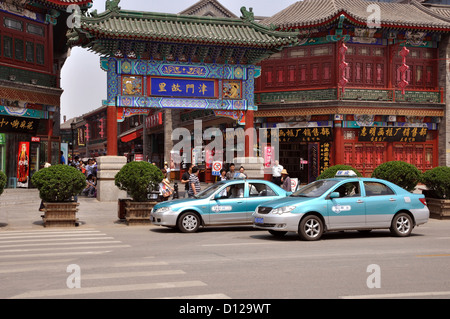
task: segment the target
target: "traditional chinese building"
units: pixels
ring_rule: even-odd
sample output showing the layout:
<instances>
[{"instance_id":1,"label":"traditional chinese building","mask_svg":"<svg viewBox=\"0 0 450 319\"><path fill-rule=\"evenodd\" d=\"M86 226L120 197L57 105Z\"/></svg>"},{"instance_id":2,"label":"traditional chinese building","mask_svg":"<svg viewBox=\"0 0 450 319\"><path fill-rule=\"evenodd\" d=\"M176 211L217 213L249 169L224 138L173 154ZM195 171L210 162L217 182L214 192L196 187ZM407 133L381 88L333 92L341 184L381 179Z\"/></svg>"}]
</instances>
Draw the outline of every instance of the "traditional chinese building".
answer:
<instances>
[{"instance_id":1,"label":"traditional chinese building","mask_svg":"<svg viewBox=\"0 0 450 319\"><path fill-rule=\"evenodd\" d=\"M170 134L177 125L171 110L198 110L205 117L217 111L221 115L232 117L234 113L244 112L249 120L245 122L250 128L253 124L253 113L257 108L254 102L254 83L261 70L254 65L285 46L297 43L297 36L292 32L278 32L255 22L253 12L242 8L242 18L228 18L166 14L122 10L119 6L119 1L106 1L106 11L102 13L92 12L81 18L81 27L72 29L68 34L68 40L71 45L83 46L101 55L101 66L107 73L108 84L107 91L107 122L116 120L119 111L129 108L133 109L146 108L164 112L164 133L157 143L164 139L164 159L168 161L174 144ZM114 125L107 125L107 155L118 155L117 140L118 133ZM121 138L132 138L140 134L139 128ZM206 5L217 1L201 1ZM193 118L192 113L186 114L185 118ZM157 111L149 116L159 116ZM151 119L147 128L152 129Z\"/></svg>"},{"instance_id":2,"label":"traditional chinese building","mask_svg":"<svg viewBox=\"0 0 450 319\"><path fill-rule=\"evenodd\" d=\"M425 7L414 0L409 3L372 3L360 0L304 0L294 4L262 22L283 31L296 30L300 40L299 46L287 48L262 62L262 75L256 82L256 102L258 109L255 113L255 122L264 127L278 129L280 145L279 156L281 164L287 169L291 177L299 177L302 183L314 180L322 170L333 164L351 165L368 177L379 164L393 160L401 160L413 164L423 171L439 165L450 165L450 140L448 96L449 83L448 78L449 33L450 27L449 10L442 8Z\"/></svg>"},{"instance_id":3,"label":"traditional chinese building","mask_svg":"<svg viewBox=\"0 0 450 319\"><path fill-rule=\"evenodd\" d=\"M65 11L70 4L78 5L79 11L86 10L91 0L70 0L66 1L48 0L6 0L0 2L0 170L4 171L8 178L8 187L30 187L29 180L33 173L43 167L45 162L57 164L60 158L60 139L59 134L60 112L60 97L62 92L59 81L61 69L67 56L67 47L63 39L67 30L67 21L69 14Z\"/></svg>"}]
</instances>

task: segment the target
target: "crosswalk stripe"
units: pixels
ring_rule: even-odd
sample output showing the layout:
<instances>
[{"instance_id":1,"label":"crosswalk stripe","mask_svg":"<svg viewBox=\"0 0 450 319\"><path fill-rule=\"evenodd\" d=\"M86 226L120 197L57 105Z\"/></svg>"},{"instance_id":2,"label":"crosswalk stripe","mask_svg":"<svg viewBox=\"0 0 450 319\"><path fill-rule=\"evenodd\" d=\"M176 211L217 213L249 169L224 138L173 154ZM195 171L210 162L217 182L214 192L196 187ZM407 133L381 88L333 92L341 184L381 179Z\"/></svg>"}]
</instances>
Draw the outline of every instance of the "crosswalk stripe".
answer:
<instances>
[{"instance_id":1,"label":"crosswalk stripe","mask_svg":"<svg viewBox=\"0 0 450 319\"><path fill-rule=\"evenodd\" d=\"M57 289L51 290L31 291L11 297L10 299L39 298L51 297L72 296L90 294L118 292L123 292L148 290L179 288L196 287L207 286L203 281L181 281L179 282L146 283L142 284L122 285L105 286L67 289Z\"/></svg>"},{"instance_id":2,"label":"crosswalk stripe","mask_svg":"<svg viewBox=\"0 0 450 319\"><path fill-rule=\"evenodd\" d=\"M5 241L0 239L0 243L4 244L7 243L34 243L38 241L41 242L52 242L63 241L72 240L69 238L50 238L48 239L44 238L39 240L33 239L9 240ZM80 238L77 238L77 240L106 240L115 239L112 237L84 237Z\"/></svg>"},{"instance_id":3,"label":"crosswalk stripe","mask_svg":"<svg viewBox=\"0 0 450 319\"><path fill-rule=\"evenodd\" d=\"M63 238L72 237L95 236L106 236L106 234L100 233L96 234L90 233L73 233L69 234L37 234L39 235L33 234L28 235L12 236L4 236L0 238L3 242L3 239L21 239L40 238L52 238L65 237Z\"/></svg>"},{"instance_id":4,"label":"crosswalk stripe","mask_svg":"<svg viewBox=\"0 0 450 319\"><path fill-rule=\"evenodd\" d=\"M181 270L153 270L155 271L133 272L129 272L131 271L125 272L112 273L92 274L81 274L81 280L104 279L126 278L139 277L150 277L154 276L173 275L181 275L186 273Z\"/></svg>"},{"instance_id":5,"label":"crosswalk stripe","mask_svg":"<svg viewBox=\"0 0 450 319\"><path fill-rule=\"evenodd\" d=\"M68 250L73 249L80 249L80 247L49 247L45 248L40 248L22 249L18 249L0 250L0 253L24 252L28 252L41 251L50 250L52 251L60 249ZM92 249L119 248L123 248L130 247L130 245L109 245L107 246L107 247L104 245L100 246L92 246L82 247L88 249Z\"/></svg>"},{"instance_id":6,"label":"crosswalk stripe","mask_svg":"<svg viewBox=\"0 0 450 319\"><path fill-rule=\"evenodd\" d=\"M159 299L232 299L232 298L224 294L219 293L217 294L213 294L197 295L179 296L172 297L168 297L156 298Z\"/></svg>"},{"instance_id":7,"label":"crosswalk stripe","mask_svg":"<svg viewBox=\"0 0 450 319\"><path fill-rule=\"evenodd\" d=\"M72 252L52 253L48 253L44 254L40 253L41 254L34 254L14 255L0 255L0 258L15 258L42 257L61 256L68 255L66 256L83 255L98 255L108 253L112 251L108 250L106 251L90 251ZM106 248L108 247L103 247Z\"/></svg>"},{"instance_id":8,"label":"crosswalk stripe","mask_svg":"<svg viewBox=\"0 0 450 319\"><path fill-rule=\"evenodd\" d=\"M16 231L6 231L3 233L0 232L0 238L4 236L8 236L12 234L18 234L16 235L25 234L55 234L80 233L84 233L101 232L98 230L91 229L89 230L85 229L87 230L69 230L65 231L57 230L36 230Z\"/></svg>"},{"instance_id":9,"label":"crosswalk stripe","mask_svg":"<svg viewBox=\"0 0 450 319\"><path fill-rule=\"evenodd\" d=\"M4 245L0 245L0 248L5 248L24 247L28 247L47 246L59 246L76 245L80 245L101 244L116 244L123 243L120 241L88 241L84 242L76 241L78 242L69 241L71 242L53 243L54 242L46 243L40 243L30 244L28 243Z\"/></svg>"}]
</instances>

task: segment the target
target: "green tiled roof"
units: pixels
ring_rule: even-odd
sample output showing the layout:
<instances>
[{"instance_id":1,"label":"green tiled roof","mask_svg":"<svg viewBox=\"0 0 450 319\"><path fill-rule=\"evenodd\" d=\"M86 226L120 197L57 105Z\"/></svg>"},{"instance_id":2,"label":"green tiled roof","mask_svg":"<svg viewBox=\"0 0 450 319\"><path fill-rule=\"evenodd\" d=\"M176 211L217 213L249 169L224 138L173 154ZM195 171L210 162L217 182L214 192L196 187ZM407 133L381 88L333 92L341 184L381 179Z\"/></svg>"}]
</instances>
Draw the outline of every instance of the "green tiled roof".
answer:
<instances>
[{"instance_id":1,"label":"green tiled roof","mask_svg":"<svg viewBox=\"0 0 450 319\"><path fill-rule=\"evenodd\" d=\"M101 14L94 13L81 18L81 27L68 32L68 44L73 45L81 45L103 55L112 55L111 48L119 42L132 41L135 46L145 47L145 43L168 43L172 45L219 46L241 48L248 50L269 50L274 51L286 46L297 44L297 34L293 32L280 32L254 22L252 18L253 13L242 8L243 18L232 18L204 17L171 14L142 12L121 10L117 6L116 10L108 10Z\"/></svg>"}]
</instances>

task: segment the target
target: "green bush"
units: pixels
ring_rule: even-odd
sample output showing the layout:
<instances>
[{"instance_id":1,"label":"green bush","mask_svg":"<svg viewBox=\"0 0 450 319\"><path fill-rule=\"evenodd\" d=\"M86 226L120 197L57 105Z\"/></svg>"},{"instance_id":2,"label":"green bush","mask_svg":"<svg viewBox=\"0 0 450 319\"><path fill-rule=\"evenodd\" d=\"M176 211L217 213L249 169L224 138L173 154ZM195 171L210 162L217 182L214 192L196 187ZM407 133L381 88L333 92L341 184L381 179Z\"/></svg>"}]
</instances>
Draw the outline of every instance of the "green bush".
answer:
<instances>
[{"instance_id":1,"label":"green bush","mask_svg":"<svg viewBox=\"0 0 450 319\"><path fill-rule=\"evenodd\" d=\"M1 170L0 172L0 196L3 193L4 189L6 186L7 181L7 177Z\"/></svg>"},{"instance_id":2,"label":"green bush","mask_svg":"<svg viewBox=\"0 0 450 319\"><path fill-rule=\"evenodd\" d=\"M153 190L157 190L160 182L163 180L164 176L159 168L147 162L143 161L138 162L134 161L126 164L122 168L115 176L115 185L120 189L128 192L134 201L141 202L148 201L147 195Z\"/></svg>"},{"instance_id":3,"label":"green bush","mask_svg":"<svg viewBox=\"0 0 450 319\"><path fill-rule=\"evenodd\" d=\"M442 167L436 167L423 173L421 181L427 187L429 191L427 195L431 197L442 199L450 199L450 167L440 166Z\"/></svg>"},{"instance_id":4,"label":"green bush","mask_svg":"<svg viewBox=\"0 0 450 319\"><path fill-rule=\"evenodd\" d=\"M75 168L71 166L61 164L42 169L32 175L32 183L39 189L40 197L44 202L64 202L69 201L86 187L86 179L85 175Z\"/></svg>"},{"instance_id":5,"label":"green bush","mask_svg":"<svg viewBox=\"0 0 450 319\"><path fill-rule=\"evenodd\" d=\"M421 173L414 165L401 161L390 161L380 165L373 171L372 176L373 178L377 178L389 181L401 187L410 192L414 190L421 178Z\"/></svg>"},{"instance_id":6,"label":"green bush","mask_svg":"<svg viewBox=\"0 0 450 319\"><path fill-rule=\"evenodd\" d=\"M362 177L362 174L357 170L350 166L346 165L334 165L336 166L332 166L325 170L318 176L317 180L331 178L335 177L336 173L341 170L350 170L354 171L357 175L357 176Z\"/></svg>"}]
</instances>

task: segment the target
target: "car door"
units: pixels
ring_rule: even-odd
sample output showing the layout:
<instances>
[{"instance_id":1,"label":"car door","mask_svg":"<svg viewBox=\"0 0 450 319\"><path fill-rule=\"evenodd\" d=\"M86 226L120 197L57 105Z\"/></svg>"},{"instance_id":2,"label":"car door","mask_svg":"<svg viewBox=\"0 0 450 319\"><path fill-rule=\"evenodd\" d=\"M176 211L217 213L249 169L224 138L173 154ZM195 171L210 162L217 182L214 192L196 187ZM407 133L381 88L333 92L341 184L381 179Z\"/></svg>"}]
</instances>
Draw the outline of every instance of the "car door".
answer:
<instances>
[{"instance_id":1,"label":"car door","mask_svg":"<svg viewBox=\"0 0 450 319\"><path fill-rule=\"evenodd\" d=\"M366 204L366 222L368 227L389 227L393 216L397 211L398 199L396 193L387 185L378 181L364 181L365 196Z\"/></svg>"},{"instance_id":2,"label":"car door","mask_svg":"<svg viewBox=\"0 0 450 319\"><path fill-rule=\"evenodd\" d=\"M245 181L237 181L239 182L230 183L218 191L219 197L216 196L210 200L210 224L241 224L247 222L245 202Z\"/></svg>"},{"instance_id":3,"label":"car door","mask_svg":"<svg viewBox=\"0 0 450 319\"><path fill-rule=\"evenodd\" d=\"M360 228L365 226L365 200L361 192L361 183L358 181L350 181L339 185L331 192L339 192L339 198L332 198L327 200L328 226L329 229L341 229Z\"/></svg>"},{"instance_id":4,"label":"car door","mask_svg":"<svg viewBox=\"0 0 450 319\"><path fill-rule=\"evenodd\" d=\"M248 198L246 202L247 217L248 221L252 221L252 215L255 210L257 206L271 200L277 199L279 195L267 184L263 182L248 182Z\"/></svg>"}]
</instances>

